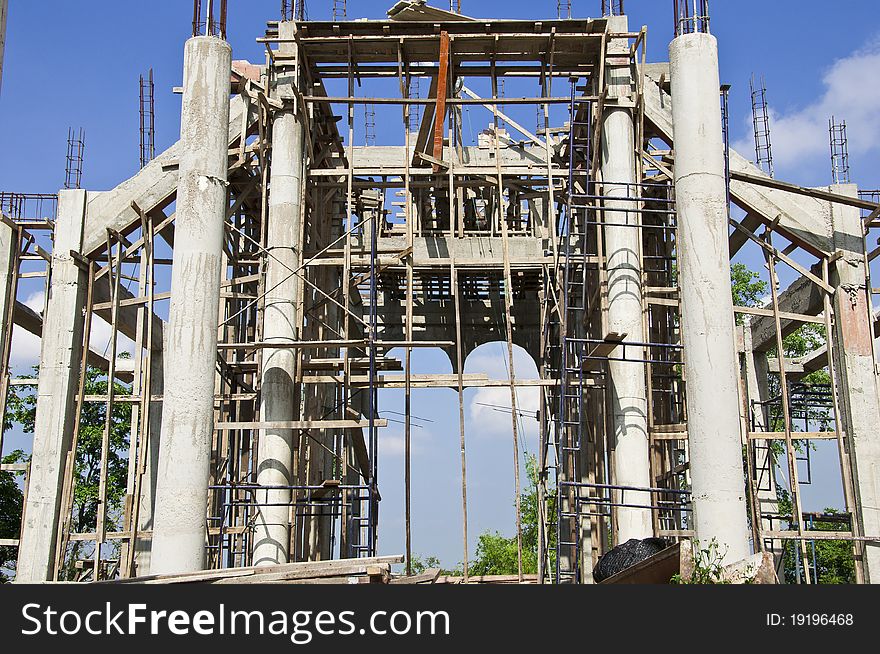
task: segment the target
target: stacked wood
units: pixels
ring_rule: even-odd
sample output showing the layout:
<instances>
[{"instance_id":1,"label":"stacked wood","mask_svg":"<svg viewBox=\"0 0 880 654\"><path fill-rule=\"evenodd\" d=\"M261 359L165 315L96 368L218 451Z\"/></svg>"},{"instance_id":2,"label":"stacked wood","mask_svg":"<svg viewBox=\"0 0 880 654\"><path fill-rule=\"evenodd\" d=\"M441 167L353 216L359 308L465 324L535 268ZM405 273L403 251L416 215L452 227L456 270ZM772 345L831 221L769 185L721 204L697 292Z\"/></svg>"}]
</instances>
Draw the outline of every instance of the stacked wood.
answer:
<instances>
[{"instance_id":1,"label":"stacked wood","mask_svg":"<svg viewBox=\"0 0 880 654\"><path fill-rule=\"evenodd\" d=\"M439 577L435 583L442 584L492 584L496 585L529 584L538 584L538 578L536 574L524 574L521 582L519 576L515 575L473 575L468 577L466 581L463 576L456 576L448 575Z\"/></svg>"},{"instance_id":2,"label":"stacked wood","mask_svg":"<svg viewBox=\"0 0 880 654\"><path fill-rule=\"evenodd\" d=\"M229 568L178 574L155 575L126 579L120 579L101 583L132 584L177 584L194 583L217 584L350 584L370 583L386 584L391 582L391 565L402 563L405 558L401 555L391 556L282 564L270 566Z\"/></svg>"}]
</instances>

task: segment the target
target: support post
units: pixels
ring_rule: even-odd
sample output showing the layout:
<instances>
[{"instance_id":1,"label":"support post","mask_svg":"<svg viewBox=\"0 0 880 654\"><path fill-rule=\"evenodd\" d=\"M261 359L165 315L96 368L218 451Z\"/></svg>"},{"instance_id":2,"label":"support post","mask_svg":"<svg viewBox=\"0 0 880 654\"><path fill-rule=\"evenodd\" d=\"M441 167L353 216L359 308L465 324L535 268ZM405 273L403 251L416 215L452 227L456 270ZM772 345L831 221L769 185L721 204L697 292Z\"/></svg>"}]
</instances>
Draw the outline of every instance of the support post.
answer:
<instances>
[{"instance_id":1,"label":"support post","mask_svg":"<svg viewBox=\"0 0 880 654\"><path fill-rule=\"evenodd\" d=\"M47 305L43 326L32 457L16 575L17 583L34 583L52 580L59 525L62 519L60 512L66 464L74 432L75 410L83 342L83 311L87 283L86 274L70 253L81 249L88 194L82 190L66 190L59 193Z\"/></svg>"},{"instance_id":2,"label":"support post","mask_svg":"<svg viewBox=\"0 0 880 654\"><path fill-rule=\"evenodd\" d=\"M159 456L161 437L162 411L162 403L150 401L147 415L143 418L148 421L148 446L142 454L145 458L139 496L137 500L139 503L137 531L153 531L156 498ZM153 350L151 355L150 394L162 396L164 391L164 348ZM135 576L147 576L151 570L152 548L152 540L137 539L135 553Z\"/></svg>"},{"instance_id":3,"label":"support post","mask_svg":"<svg viewBox=\"0 0 880 654\"><path fill-rule=\"evenodd\" d=\"M4 219L0 223L0 356L4 357L0 364L8 367L7 353L2 349L6 347L7 339L11 338L13 330L13 323L11 310L16 300L18 259L17 252L20 246L20 229L12 227L6 220L4 215ZM3 437L0 433L0 452L2 452ZM0 374L7 374L7 369L0 369Z\"/></svg>"},{"instance_id":4,"label":"support post","mask_svg":"<svg viewBox=\"0 0 880 654\"><path fill-rule=\"evenodd\" d=\"M603 206L610 210L604 212L604 231L607 262L608 331L627 335L627 341L643 341L642 277L641 264L641 216L637 202L617 198L637 197L634 116L630 106L635 100L628 39L612 39L608 45L609 60L625 63L606 66L608 104L601 119L601 165ZM647 389L644 362L609 361L613 435L612 439L615 485L651 488L647 418ZM653 535L651 509L631 506L614 506L617 531L615 543L623 543L632 538L643 539ZM649 492L615 491L617 503L645 507L652 505ZM608 29L613 32L628 33L627 16L610 16Z\"/></svg>"},{"instance_id":5,"label":"support post","mask_svg":"<svg viewBox=\"0 0 880 654\"><path fill-rule=\"evenodd\" d=\"M872 320L865 263L862 225L858 208L832 203L832 220L836 250L844 254L834 262L832 281L836 291L834 295L836 367L840 376L839 390L845 431L849 448L848 452L860 518L861 536L880 536L880 436L876 430L880 418L880 402L873 342ZM865 542L863 547L856 545L856 551L862 550L865 578L868 583L880 583L880 542ZM832 187L834 192L857 197L856 185L845 184Z\"/></svg>"},{"instance_id":6,"label":"support post","mask_svg":"<svg viewBox=\"0 0 880 654\"><path fill-rule=\"evenodd\" d=\"M215 37L194 37L185 44L184 89L181 122L181 151L169 317L165 357L165 389L162 418L163 431L157 479L151 574L170 574L203 570L205 557L207 491L214 417L214 374L217 352L217 323L219 306L222 251L227 203L228 139L231 49L225 41Z\"/></svg>"},{"instance_id":7,"label":"support post","mask_svg":"<svg viewBox=\"0 0 880 654\"><path fill-rule=\"evenodd\" d=\"M302 251L300 240L302 186L304 162L303 152L304 126L295 105L296 66L291 66L279 74L276 97L285 103L285 108L277 112L273 122L271 173L267 235L266 288L263 337L266 342L283 343L297 340L298 330L296 305L299 294L299 278L291 272L300 268ZM260 432L257 469L257 484L274 488L260 491L256 499L260 505L256 523L253 563L258 566L288 563L291 491L288 487L294 483L293 465L296 447L295 430L267 429ZM296 421L297 408L295 396L296 350L272 347L263 350L261 419L265 421ZM293 40L295 33L295 23L280 23L281 37ZM291 43L281 43L286 56L296 46Z\"/></svg>"},{"instance_id":8,"label":"support post","mask_svg":"<svg viewBox=\"0 0 880 654\"><path fill-rule=\"evenodd\" d=\"M8 0L0 0L0 90L2 90L2 76L3 70L6 35L6 28L8 9Z\"/></svg>"},{"instance_id":9,"label":"support post","mask_svg":"<svg viewBox=\"0 0 880 654\"><path fill-rule=\"evenodd\" d=\"M735 562L749 556L749 535L747 523L739 412L738 372L730 278L726 181L721 118L717 39L708 33L690 33L676 37L670 46L675 158L675 186L679 233L679 260L682 301L681 329L684 352L693 508L693 521L697 539L704 545L715 539L723 552L725 564Z\"/></svg>"}]
</instances>

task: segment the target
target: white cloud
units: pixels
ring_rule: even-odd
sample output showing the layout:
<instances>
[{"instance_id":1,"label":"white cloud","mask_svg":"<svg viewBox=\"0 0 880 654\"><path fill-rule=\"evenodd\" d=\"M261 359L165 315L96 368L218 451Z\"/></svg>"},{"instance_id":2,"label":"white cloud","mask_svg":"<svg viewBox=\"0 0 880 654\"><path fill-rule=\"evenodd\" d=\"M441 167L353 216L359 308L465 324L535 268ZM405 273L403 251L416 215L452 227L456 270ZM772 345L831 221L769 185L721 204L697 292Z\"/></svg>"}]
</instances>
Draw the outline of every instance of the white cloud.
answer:
<instances>
[{"instance_id":1,"label":"white cloud","mask_svg":"<svg viewBox=\"0 0 880 654\"><path fill-rule=\"evenodd\" d=\"M30 294L23 302L23 304L42 316L45 303L45 291L41 289Z\"/></svg>"},{"instance_id":2,"label":"white cloud","mask_svg":"<svg viewBox=\"0 0 880 654\"><path fill-rule=\"evenodd\" d=\"M10 368L20 373L25 373L29 374L32 372L31 368L39 363L41 344L41 339L20 327L16 327L13 332L12 345L10 355Z\"/></svg>"},{"instance_id":3,"label":"white cloud","mask_svg":"<svg viewBox=\"0 0 880 654\"><path fill-rule=\"evenodd\" d=\"M112 331L109 323L97 316L93 316L92 327L90 335L90 343L91 349L106 356L110 350L110 340ZM119 332L117 340L117 355L126 352L133 356L135 347L134 342Z\"/></svg>"},{"instance_id":4,"label":"white cloud","mask_svg":"<svg viewBox=\"0 0 880 654\"><path fill-rule=\"evenodd\" d=\"M512 437L511 398L509 386L480 388L471 396L468 408L468 417L471 424L470 431L481 437ZM499 342L481 345L467 359L465 365L465 374L484 374L494 380L508 380L510 376L506 344ZM540 398L540 391L538 387L519 387L516 393L517 407L519 415L520 436L528 442L533 443L538 434L538 422L535 417L539 408ZM514 372L517 380L538 379L537 369L534 362L525 350L519 347L514 347Z\"/></svg>"},{"instance_id":5,"label":"white cloud","mask_svg":"<svg viewBox=\"0 0 880 654\"><path fill-rule=\"evenodd\" d=\"M469 420L479 428L472 430L478 437L512 437L511 398L509 387L489 387L479 389L473 396L468 408ZM516 397L519 416L519 435L531 443L537 437L539 424L536 418L540 401L540 393L537 387L517 388Z\"/></svg>"},{"instance_id":6,"label":"white cloud","mask_svg":"<svg viewBox=\"0 0 880 654\"><path fill-rule=\"evenodd\" d=\"M20 327L14 329L10 358L10 367L14 370L21 372L31 372L31 367L39 363L41 348L41 339ZM91 349L102 354L108 353L111 330L109 323L96 315L93 320L90 338ZM46 296L44 290L40 289L27 296L22 303L42 316ZM119 354L125 352L133 356L135 348L134 342L120 333L117 342L117 350Z\"/></svg>"},{"instance_id":7,"label":"white cloud","mask_svg":"<svg viewBox=\"0 0 880 654\"><path fill-rule=\"evenodd\" d=\"M378 444L380 456L397 457L403 457L405 453L405 434L402 425L396 424L378 430L379 438ZM425 445L432 437L429 431L414 424L411 433L411 454L415 456L420 454L424 451Z\"/></svg>"},{"instance_id":8,"label":"white cloud","mask_svg":"<svg viewBox=\"0 0 880 654\"><path fill-rule=\"evenodd\" d=\"M825 163L830 181L830 153L828 123L832 115L838 120L844 119L847 124L849 155L861 156L880 149L880 86L875 83L880 64L880 38L867 46L833 63L822 75L823 90L811 104L797 108L781 109L773 104L773 94L770 88L770 124L774 163L777 170L789 174L798 172L806 167ZM751 132L751 116L747 116L748 136L734 143L733 147L749 159L754 158L754 142Z\"/></svg>"}]
</instances>

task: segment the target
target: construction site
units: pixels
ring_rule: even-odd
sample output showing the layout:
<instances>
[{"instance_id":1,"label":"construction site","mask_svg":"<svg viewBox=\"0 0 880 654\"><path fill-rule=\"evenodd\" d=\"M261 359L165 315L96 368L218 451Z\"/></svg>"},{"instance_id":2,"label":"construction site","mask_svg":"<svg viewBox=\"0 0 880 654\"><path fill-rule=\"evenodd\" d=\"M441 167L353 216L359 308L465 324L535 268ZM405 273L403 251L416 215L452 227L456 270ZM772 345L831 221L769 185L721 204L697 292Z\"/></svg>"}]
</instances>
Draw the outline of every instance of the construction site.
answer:
<instances>
[{"instance_id":1,"label":"construction site","mask_svg":"<svg viewBox=\"0 0 880 654\"><path fill-rule=\"evenodd\" d=\"M725 581L816 584L823 580L816 548L832 540L848 554L855 583L880 583L880 387L875 347L880 327L871 263L880 255L880 193L850 183L845 122L828 116L833 184L811 188L774 178L766 90L760 77L752 82L755 153L731 148L729 104L707 0L669 0L667 24L650 27L653 40L668 43L668 61L648 61L649 28L630 23L623 0L582 1L574 18L571 2L557 2L543 21L480 17L479 2L400 0L380 19L359 17L357 3L321 0L323 20L310 19L305 1L284 1L255 39L265 54L259 62L236 59L227 40L227 0L193 0L192 35L185 45L179 142L159 153L155 141L154 71L140 78L140 171L108 191L82 187L86 134L77 128L69 133L65 189L36 195L0 185L0 383L2 472L20 492L20 527L0 538L15 582L543 584L667 583L711 562ZM466 419L468 389L504 389L508 446L495 468L508 484L516 562L507 575L474 572L476 527L469 520L469 446L476 430ZM413 474L414 393L453 392L458 408L438 433L457 463L441 472L461 490L449 497L461 521L443 526L462 543L456 571L415 564L426 545L413 546L410 528L422 518L411 498L423 478ZM817 447L834 461L830 480L844 502L832 513L805 510L802 495ZM747 253L763 267L761 302L739 302L731 289L732 260ZM40 337L39 371L24 376L10 365L16 331ZM506 380L464 370L467 356L488 343L500 343ZM393 420L403 433L402 474L381 469L382 434ZM30 410L32 442L17 459L4 441L11 423ZM523 395L537 393L535 456L524 457ZM414 357L431 347L447 358L453 373L414 371ZM643 546L625 565L598 571L627 543ZM380 509L391 488L402 489L402 516ZM403 538L378 546L384 522L400 521ZM534 362L536 378L516 374L520 351ZM808 333L809 350L793 352L788 338ZM37 287L46 293L42 312L25 303ZM104 323L110 327L107 350L91 346ZM403 411L389 411L387 388L400 393ZM6 0L0 0L1 36L6 32Z\"/></svg>"}]
</instances>

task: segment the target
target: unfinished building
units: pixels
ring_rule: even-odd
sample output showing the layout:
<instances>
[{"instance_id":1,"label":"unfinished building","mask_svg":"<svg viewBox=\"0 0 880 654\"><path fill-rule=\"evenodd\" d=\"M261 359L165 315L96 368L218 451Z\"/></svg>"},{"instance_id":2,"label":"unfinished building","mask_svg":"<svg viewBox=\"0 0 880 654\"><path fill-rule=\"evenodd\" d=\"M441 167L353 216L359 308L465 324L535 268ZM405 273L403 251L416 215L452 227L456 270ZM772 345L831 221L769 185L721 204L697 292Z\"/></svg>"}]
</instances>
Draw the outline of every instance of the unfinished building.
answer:
<instances>
[{"instance_id":1,"label":"unfinished building","mask_svg":"<svg viewBox=\"0 0 880 654\"><path fill-rule=\"evenodd\" d=\"M632 29L620 3L603 3L603 16L593 19L483 20L409 1L397 2L385 20L306 21L292 14L267 26L264 63L235 62L225 38L225 2L195 2L194 37L186 43L180 141L111 191L63 190L56 201L6 194L1 225L2 399L14 388L36 383L36 417L30 462L3 464L25 484L21 535L1 543L18 548L17 581L71 580L72 556L85 579L132 578L339 560L383 561L377 548L381 486L419 481L383 478L378 463L381 388L405 389L407 457L411 433L411 389L452 388L459 396L460 477L467 579L467 485L464 389L500 384L463 371L466 355L485 342L507 344L517 531L521 535L518 388L540 388L538 583L591 583L593 566L611 547L635 538L719 543L726 564L795 544L802 583L815 583L807 546L823 537L852 544L858 580L880 582L880 421L869 264L866 235L879 225L880 205L850 184L808 189L776 180L728 147L716 47L705 2L675 4L676 28L667 63L646 63L647 28ZM798 445L818 439L835 443L845 504L836 531L811 532L800 499ZM94 524L72 526L81 417L96 405L104 418ZM767 263L772 299L766 306L735 306L730 293L730 260L746 247ZM118 521L108 516L113 407L131 407L123 450L125 492ZM8 372L13 329L42 336L38 380L15 378ZM821 326L826 343L804 358L786 358L783 339L804 324ZM454 374L412 375L413 349L443 348ZM42 316L24 306L18 289L24 276L44 275L48 296ZM525 348L537 364L539 380L516 378L513 346ZM104 354L88 347L97 316L109 323L114 336ZM464 107L484 107L487 129L471 135L461 119ZM386 127L378 134L356 129L356 118L372 111ZM815 369L828 371L828 388L804 388L799 379ZM97 367L109 381L102 394L91 394L88 371ZM779 507L777 467L789 485L790 511ZM534 131L510 115L525 105L539 119ZM121 335L135 342L132 358L116 356ZM797 273L787 288L777 283L780 266ZM35 234L52 232L51 250Z\"/></svg>"}]
</instances>

